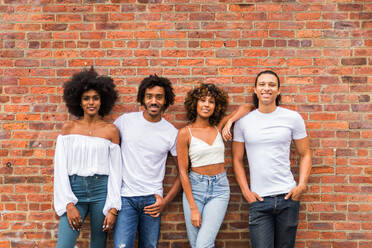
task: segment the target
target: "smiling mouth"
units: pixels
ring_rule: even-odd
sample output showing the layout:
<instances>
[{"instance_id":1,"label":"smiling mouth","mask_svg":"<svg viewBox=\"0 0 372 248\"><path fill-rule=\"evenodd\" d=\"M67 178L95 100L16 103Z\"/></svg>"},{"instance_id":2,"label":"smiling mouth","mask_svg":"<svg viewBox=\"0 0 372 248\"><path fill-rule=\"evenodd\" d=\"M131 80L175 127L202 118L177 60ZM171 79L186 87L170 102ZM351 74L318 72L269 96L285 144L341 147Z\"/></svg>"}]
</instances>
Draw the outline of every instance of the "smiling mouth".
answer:
<instances>
[{"instance_id":1,"label":"smiling mouth","mask_svg":"<svg viewBox=\"0 0 372 248\"><path fill-rule=\"evenodd\" d=\"M265 97L269 97L273 94L269 93L261 93L261 96Z\"/></svg>"},{"instance_id":2,"label":"smiling mouth","mask_svg":"<svg viewBox=\"0 0 372 248\"><path fill-rule=\"evenodd\" d=\"M151 111L157 111L161 108L158 106L150 106L148 109Z\"/></svg>"}]
</instances>

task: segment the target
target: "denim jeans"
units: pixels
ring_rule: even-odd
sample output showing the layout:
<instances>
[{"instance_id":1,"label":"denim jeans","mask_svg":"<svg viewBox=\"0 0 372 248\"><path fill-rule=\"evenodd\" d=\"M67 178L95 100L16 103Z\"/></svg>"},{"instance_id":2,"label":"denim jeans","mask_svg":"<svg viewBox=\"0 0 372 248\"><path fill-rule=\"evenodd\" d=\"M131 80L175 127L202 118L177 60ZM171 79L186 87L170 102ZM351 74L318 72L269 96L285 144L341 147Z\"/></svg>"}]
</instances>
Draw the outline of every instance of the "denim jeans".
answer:
<instances>
[{"instance_id":1,"label":"denim jeans","mask_svg":"<svg viewBox=\"0 0 372 248\"><path fill-rule=\"evenodd\" d=\"M290 248L294 247L298 222L299 208L299 202L291 199L285 200L284 198L286 194L280 194L282 195L263 197L264 201L263 202L257 201L250 204L249 215L250 239L251 237L252 248Z\"/></svg>"},{"instance_id":2,"label":"denim jeans","mask_svg":"<svg viewBox=\"0 0 372 248\"><path fill-rule=\"evenodd\" d=\"M72 191L78 199L76 206L80 213L83 223L89 211L90 214L90 225L91 231L90 248L102 248L106 247L106 232L103 232L102 228L105 217L102 211L106 202L108 175L97 175L85 177L74 175L69 177ZM59 226L57 248L73 248L79 235L79 232L72 229L69 224L66 213L61 216Z\"/></svg>"},{"instance_id":3,"label":"denim jeans","mask_svg":"<svg viewBox=\"0 0 372 248\"><path fill-rule=\"evenodd\" d=\"M145 214L143 209L144 207L155 203L156 199L154 195L150 195L148 196L122 197L122 208L118 215L115 227L114 234L114 248L133 248L134 246L136 233L138 229L138 248L156 248L158 242L160 230L161 216L154 218L147 214Z\"/></svg>"},{"instance_id":4,"label":"denim jeans","mask_svg":"<svg viewBox=\"0 0 372 248\"><path fill-rule=\"evenodd\" d=\"M214 243L225 215L230 196L230 192L229 183L225 172L214 176L208 176L199 174L195 172L191 171L189 175L193 196L196 204L201 215L202 221L200 229L191 224L191 212L188 200L184 192L183 197L183 206L188 237L192 248L205 248L214 247Z\"/></svg>"}]
</instances>

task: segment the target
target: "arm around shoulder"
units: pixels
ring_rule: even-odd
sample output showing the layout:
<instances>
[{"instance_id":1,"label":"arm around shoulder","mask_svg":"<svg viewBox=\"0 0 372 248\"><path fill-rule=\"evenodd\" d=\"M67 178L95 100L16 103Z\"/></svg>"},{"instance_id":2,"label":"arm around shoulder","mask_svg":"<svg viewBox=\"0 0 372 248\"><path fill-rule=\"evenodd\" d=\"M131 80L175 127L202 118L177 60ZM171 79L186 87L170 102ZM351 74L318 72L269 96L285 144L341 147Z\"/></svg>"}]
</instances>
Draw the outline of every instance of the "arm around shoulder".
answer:
<instances>
[{"instance_id":1,"label":"arm around shoulder","mask_svg":"<svg viewBox=\"0 0 372 248\"><path fill-rule=\"evenodd\" d=\"M222 133L225 140L230 140L232 139L231 128L234 122L238 120L247 114L254 109L254 106L250 104L247 103L247 104L240 105L237 110L234 111L229 115L225 117L224 118L220 123L219 125L219 129L223 127ZM221 127L220 125L221 123Z\"/></svg>"}]
</instances>

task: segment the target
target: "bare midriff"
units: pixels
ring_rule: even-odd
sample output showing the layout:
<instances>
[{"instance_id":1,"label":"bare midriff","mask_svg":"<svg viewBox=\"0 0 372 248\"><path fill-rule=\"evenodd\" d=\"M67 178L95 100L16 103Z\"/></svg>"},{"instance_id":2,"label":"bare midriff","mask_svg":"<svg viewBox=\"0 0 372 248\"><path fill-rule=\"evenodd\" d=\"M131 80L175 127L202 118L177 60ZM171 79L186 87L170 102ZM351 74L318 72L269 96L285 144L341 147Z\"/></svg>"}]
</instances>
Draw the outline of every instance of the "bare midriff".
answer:
<instances>
[{"instance_id":1,"label":"bare midriff","mask_svg":"<svg viewBox=\"0 0 372 248\"><path fill-rule=\"evenodd\" d=\"M225 167L224 163L221 163L217 164L213 164L204 166L196 167L192 167L191 170L199 174L204 175L213 176L224 172L225 170L224 166Z\"/></svg>"}]
</instances>

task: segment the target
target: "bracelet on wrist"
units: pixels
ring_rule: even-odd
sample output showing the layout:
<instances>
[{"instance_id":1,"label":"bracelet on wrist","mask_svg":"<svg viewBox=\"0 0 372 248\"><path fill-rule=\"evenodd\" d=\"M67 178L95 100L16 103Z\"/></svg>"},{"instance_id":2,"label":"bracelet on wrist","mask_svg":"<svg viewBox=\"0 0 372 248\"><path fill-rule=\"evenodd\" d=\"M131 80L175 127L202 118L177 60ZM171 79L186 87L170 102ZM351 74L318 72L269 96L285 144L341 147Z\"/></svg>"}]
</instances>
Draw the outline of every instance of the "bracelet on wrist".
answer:
<instances>
[{"instance_id":1,"label":"bracelet on wrist","mask_svg":"<svg viewBox=\"0 0 372 248\"><path fill-rule=\"evenodd\" d=\"M118 214L115 210L111 209L110 208L109 213L110 213L114 215L114 216L118 216Z\"/></svg>"}]
</instances>

